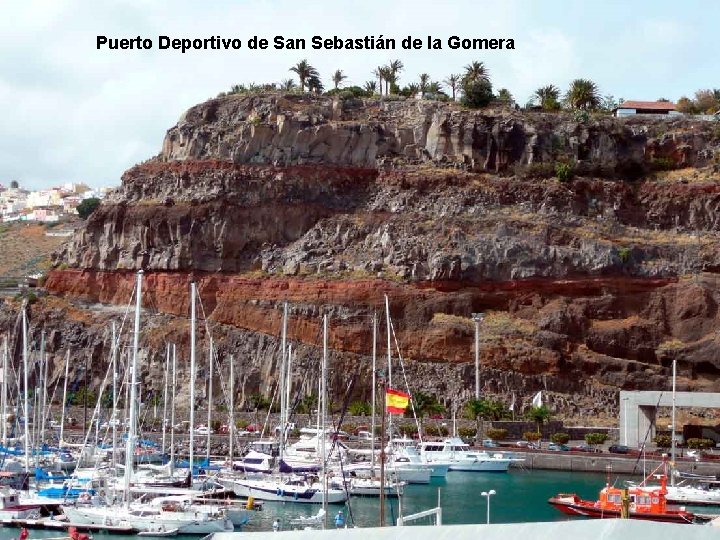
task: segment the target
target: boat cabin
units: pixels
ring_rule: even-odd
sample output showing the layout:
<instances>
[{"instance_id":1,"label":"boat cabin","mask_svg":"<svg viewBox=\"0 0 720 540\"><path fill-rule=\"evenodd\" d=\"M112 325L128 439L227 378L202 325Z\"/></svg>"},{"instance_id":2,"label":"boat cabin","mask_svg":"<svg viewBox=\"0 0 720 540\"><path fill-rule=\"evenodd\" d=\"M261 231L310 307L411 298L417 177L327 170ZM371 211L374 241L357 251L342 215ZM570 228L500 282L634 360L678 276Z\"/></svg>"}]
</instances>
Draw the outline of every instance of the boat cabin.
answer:
<instances>
[{"instance_id":1,"label":"boat cabin","mask_svg":"<svg viewBox=\"0 0 720 540\"><path fill-rule=\"evenodd\" d=\"M19 497L18 493L13 491L7 490L0 490L0 508L7 509L15 507L19 505Z\"/></svg>"},{"instance_id":2,"label":"boat cabin","mask_svg":"<svg viewBox=\"0 0 720 540\"><path fill-rule=\"evenodd\" d=\"M666 512L667 502L665 496L666 492L665 487L661 486L662 487L651 490L647 488L635 487L628 488L629 510L633 512L645 514L662 514ZM621 511L623 502L623 489L617 488L608 485L600 491L600 497L597 503L598 507L605 510Z\"/></svg>"}]
</instances>

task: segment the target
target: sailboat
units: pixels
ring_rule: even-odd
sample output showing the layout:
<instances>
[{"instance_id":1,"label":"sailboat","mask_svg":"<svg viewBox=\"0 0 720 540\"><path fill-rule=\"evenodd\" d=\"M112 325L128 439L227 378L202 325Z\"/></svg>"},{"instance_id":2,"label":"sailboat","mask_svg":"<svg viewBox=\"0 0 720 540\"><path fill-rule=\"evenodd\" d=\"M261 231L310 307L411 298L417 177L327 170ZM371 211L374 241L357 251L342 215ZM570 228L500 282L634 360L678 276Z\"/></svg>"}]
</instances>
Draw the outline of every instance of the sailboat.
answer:
<instances>
[{"instance_id":1,"label":"sailboat","mask_svg":"<svg viewBox=\"0 0 720 540\"><path fill-rule=\"evenodd\" d=\"M167 507L131 502L130 486L134 463L134 451L137 440L137 381L143 270L137 273L135 317L132 362L130 374L129 427L125 455L124 494L124 503L101 506L71 505L63 505L62 510L70 522L75 524L111 527L129 527L141 533L169 533L173 531L180 534L206 534L233 530L233 525L224 512L213 509L206 511L201 510L196 506L185 504ZM193 298L192 304L194 308L194 286L193 282L192 287Z\"/></svg>"},{"instance_id":2,"label":"sailboat","mask_svg":"<svg viewBox=\"0 0 720 540\"><path fill-rule=\"evenodd\" d=\"M265 478L253 478L225 475L220 477L221 484L234 491L238 497L252 497L258 500L285 502L327 504L343 503L347 497L347 492L340 487L332 487L327 485L326 467L328 458L327 439L326 431L323 426L319 431L319 436L309 447L316 461L303 462L320 474L293 474L289 476L276 475ZM282 342L283 356L280 380L281 411L280 432L280 458L287 456L285 444L288 422L286 407L289 401L289 393L283 385L287 383L289 371L286 345L287 303L284 308ZM324 317L324 340L320 398L321 405L319 409L320 419L324 422L326 407L324 384L327 373L327 317Z\"/></svg>"}]
</instances>

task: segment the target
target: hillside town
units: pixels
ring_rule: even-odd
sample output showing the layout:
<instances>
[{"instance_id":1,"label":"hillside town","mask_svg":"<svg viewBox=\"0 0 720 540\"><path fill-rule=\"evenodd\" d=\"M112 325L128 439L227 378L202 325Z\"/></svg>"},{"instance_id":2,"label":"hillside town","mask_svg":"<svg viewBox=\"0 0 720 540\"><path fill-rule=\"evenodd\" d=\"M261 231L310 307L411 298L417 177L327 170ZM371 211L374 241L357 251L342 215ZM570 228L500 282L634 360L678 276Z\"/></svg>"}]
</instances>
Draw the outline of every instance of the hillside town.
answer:
<instances>
[{"instance_id":1,"label":"hillside town","mask_svg":"<svg viewBox=\"0 0 720 540\"><path fill-rule=\"evenodd\" d=\"M77 216L77 208L85 199L102 199L111 188L92 189L83 183L76 183L70 182L54 187L32 191L22 188L17 181L11 181L7 186L0 182L0 222L12 222L23 221L49 223L55 223Z\"/></svg>"}]
</instances>

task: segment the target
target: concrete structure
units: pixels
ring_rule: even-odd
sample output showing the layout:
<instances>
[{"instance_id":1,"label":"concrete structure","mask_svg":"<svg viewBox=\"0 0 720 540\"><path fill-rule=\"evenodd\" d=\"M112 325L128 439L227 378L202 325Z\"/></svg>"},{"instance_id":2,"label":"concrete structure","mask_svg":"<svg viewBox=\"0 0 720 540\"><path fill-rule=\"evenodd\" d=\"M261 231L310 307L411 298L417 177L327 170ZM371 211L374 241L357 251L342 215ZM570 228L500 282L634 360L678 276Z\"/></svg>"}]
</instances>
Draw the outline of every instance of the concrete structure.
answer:
<instances>
[{"instance_id":1,"label":"concrete structure","mask_svg":"<svg viewBox=\"0 0 720 540\"><path fill-rule=\"evenodd\" d=\"M654 438L656 429L655 422L656 411L657 407L672 407L672 391L621 391L619 404L620 412L620 427L619 432L621 444L637 449L642 442L651 442ZM694 392L676 392L676 407L715 408L720 408L720 393Z\"/></svg>"}]
</instances>

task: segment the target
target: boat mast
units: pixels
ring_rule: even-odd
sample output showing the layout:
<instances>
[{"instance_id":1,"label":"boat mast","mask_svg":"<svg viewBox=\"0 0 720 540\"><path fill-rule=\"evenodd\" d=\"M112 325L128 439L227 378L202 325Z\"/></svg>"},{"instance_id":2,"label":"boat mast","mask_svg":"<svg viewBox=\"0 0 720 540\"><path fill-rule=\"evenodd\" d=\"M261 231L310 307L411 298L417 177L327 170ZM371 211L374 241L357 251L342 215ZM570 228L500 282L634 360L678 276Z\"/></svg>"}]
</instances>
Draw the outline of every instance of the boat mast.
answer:
<instances>
[{"instance_id":1,"label":"boat mast","mask_svg":"<svg viewBox=\"0 0 720 540\"><path fill-rule=\"evenodd\" d=\"M192 480L194 451L194 412L195 390L195 365L196 361L195 354L195 342L196 338L195 334L196 318L196 284L193 280L191 283L191 322L190 367L190 405L189 428L189 463L191 479Z\"/></svg>"},{"instance_id":2,"label":"boat mast","mask_svg":"<svg viewBox=\"0 0 720 540\"><path fill-rule=\"evenodd\" d=\"M385 298L386 315L387 329L387 365L388 369L387 386L392 389L392 372L391 349L391 324L389 304L389 299L386 293Z\"/></svg>"},{"instance_id":3,"label":"boat mast","mask_svg":"<svg viewBox=\"0 0 720 540\"><path fill-rule=\"evenodd\" d=\"M675 486L675 475L672 473L675 466L676 450L676 437L675 433L676 427L676 378L677 360L673 360L672 367L672 403L671 426L671 479L671 486Z\"/></svg>"},{"instance_id":4,"label":"boat mast","mask_svg":"<svg viewBox=\"0 0 720 540\"><path fill-rule=\"evenodd\" d=\"M171 426L170 435L170 468L171 476L174 472L175 463L175 441L174 437L175 433L175 409L177 377L176 372L176 345L172 344L172 380L171 403L171 418L170 422Z\"/></svg>"},{"instance_id":5,"label":"boat mast","mask_svg":"<svg viewBox=\"0 0 720 540\"><path fill-rule=\"evenodd\" d=\"M67 397L68 376L70 356L70 352L69 348L66 352L65 363L64 381L62 406L61 413L61 421L59 439L59 447L62 448L63 442L63 438Z\"/></svg>"},{"instance_id":6,"label":"boat mast","mask_svg":"<svg viewBox=\"0 0 720 540\"><path fill-rule=\"evenodd\" d=\"M140 316L141 304L143 271L139 270L137 274L136 297L136 303L133 344L132 357L132 362L130 372L130 392L129 415L129 421L125 461L124 488L126 508L129 508L130 500L130 483L133 470L134 454L136 434L137 380L137 369L140 326Z\"/></svg>"},{"instance_id":7,"label":"boat mast","mask_svg":"<svg viewBox=\"0 0 720 540\"><path fill-rule=\"evenodd\" d=\"M40 428L40 442L42 445L45 441L45 423L47 403L47 385L48 363L48 355L45 351L45 333L43 329L41 343L42 343L41 350L42 381L42 398L41 405Z\"/></svg>"},{"instance_id":8,"label":"boat mast","mask_svg":"<svg viewBox=\"0 0 720 540\"><path fill-rule=\"evenodd\" d=\"M112 341L111 348L111 359L113 374L113 386L112 395L113 401L111 418L112 438L112 464L113 472L117 466L117 382L118 378L117 361L117 339L116 324L113 319L111 326L111 337Z\"/></svg>"},{"instance_id":9,"label":"boat mast","mask_svg":"<svg viewBox=\"0 0 720 540\"><path fill-rule=\"evenodd\" d=\"M392 329L389 304L389 298L386 293L385 298L387 333L387 382L385 386L385 390L393 388L392 381L392 366L391 343L391 337ZM388 420L388 431L392 436L392 414ZM384 441L385 433L383 432L381 441L381 445L384 450ZM384 411L386 406L385 399L385 393L383 396L383 409Z\"/></svg>"},{"instance_id":10,"label":"boat mast","mask_svg":"<svg viewBox=\"0 0 720 540\"><path fill-rule=\"evenodd\" d=\"M327 526L328 495L327 490L328 486L327 477L326 435L325 425L327 414L327 399L326 394L327 390L326 386L328 362L328 322L327 313L323 317L323 353L321 373L321 414L322 418L321 443L322 476L323 480L323 489L322 506L324 513L324 525Z\"/></svg>"},{"instance_id":11,"label":"boat mast","mask_svg":"<svg viewBox=\"0 0 720 540\"><path fill-rule=\"evenodd\" d=\"M286 397L285 401L286 407L286 413L284 433L285 433L285 442L289 437L289 424L291 405L291 391L292 375L291 377L292 369L292 345L289 343L287 354L287 363L285 372L286 378L285 385Z\"/></svg>"},{"instance_id":12,"label":"boat mast","mask_svg":"<svg viewBox=\"0 0 720 540\"><path fill-rule=\"evenodd\" d=\"M375 434L376 420L375 416L376 412L376 370L377 348L377 316L375 312L373 314L373 326L372 349L372 373L371 396L371 466L372 476L374 476L375 458Z\"/></svg>"},{"instance_id":13,"label":"boat mast","mask_svg":"<svg viewBox=\"0 0 720 540\"><path fill-rule=\"evenodd\" d=\"M213 397L213 380L214 368L213 345L213 340L210 336L209 345L209 370L208 393L207 408L208 406L207 419L207 431L206 458L209 466L210 457L211 434L211 417Z\"/></svg>"},{"instance_id":14,"label":"boat mast","mask_svg":"<svg viewBox=\"0 0 720 540\"><path fill-rule=\"evenodd\" d=\"M230 470L233 470L234 439L235 424L234 413L234 359L231 354L230 359L229 389L230 391L229 401L230 415L230 422L228 431L229 433L229 456Z\"/></svg>"},{"instance_id":15,"label":"boat mast","mask_svg":"<svg viewBox=\"0 0 720 540\"><path fill-rule=\"evenodd\" d=\"M392 387L392 372L391 349L391 325L389 303L389 299L386 293L385 298L387 333L387 362L388 374L387 383L383 385L383 396L381 424L380 453L380 526L384 528L385 522L385 444L386 422L386 401L387 389ZM392 422L392 415L389 421Z\"/></svg>"},{"instance_id":16,"label":"boat mast","mask_svg":"<svg viewBox=\"0 0 720 540\"><path fill-rule=\"evenodd\" d=\"M286 301L284 305L282 326L281 345L282 352L281 357L281 362L279 382L279 390L281 403L280 406L280 420L279 424L280 430L280 460L284 458L285 442L286 418L286 394L284 388L287 357L287 333L288 311L288 304Z\"/></svg>"},{"instance_id":17,"label":"boat mast","mask_svg":"<svg viewBox=\"0 0 720 540\"><path fill-rule=\"evenodd\" d=\"M163 403L162 426L162 434L161 453L164 457L166 446L166 438L168 394L169 366L170 368L170 345L169 341L166 345L166 358L164 378L164 394Z\"/></svg>"},{"instance_id":18,"label":"boat mast","mask_svg":"<svg viewBox=\"0 0 720 540\"><path fill-rule=\"evenodd\" d=\"M7 395L8 373L8 339L6 334L3 340L3 353L1 398L2 418L2 443L4 447L7 447Z\"/></svg>"},{"instance_id":19,"label":"boat mast","mask_svg":"<svg viewBox=\"0 0 720 540\"><path fill-rule=\"evenodd\" d=\"M25 471L29 472L30 461L29 438L29 420L28 416L29 412L28 391L28 339L27 316L27 303L25 302L22 308L22 326L23 348L22 352L23 360L23 376L24 400L23 405L24 427L24 443L25 465Z\"/></svg>"}]
</instances>

